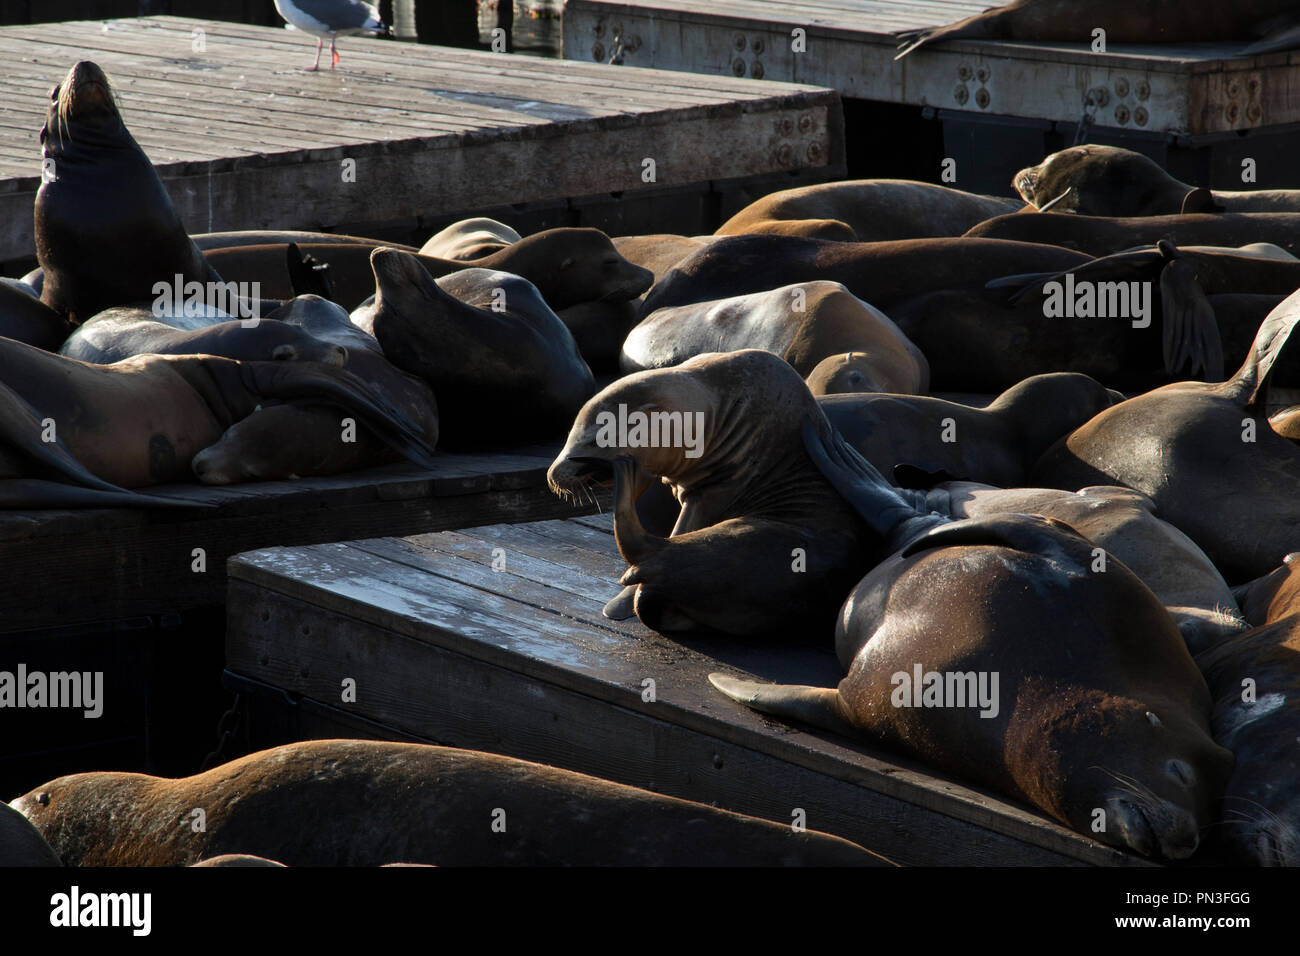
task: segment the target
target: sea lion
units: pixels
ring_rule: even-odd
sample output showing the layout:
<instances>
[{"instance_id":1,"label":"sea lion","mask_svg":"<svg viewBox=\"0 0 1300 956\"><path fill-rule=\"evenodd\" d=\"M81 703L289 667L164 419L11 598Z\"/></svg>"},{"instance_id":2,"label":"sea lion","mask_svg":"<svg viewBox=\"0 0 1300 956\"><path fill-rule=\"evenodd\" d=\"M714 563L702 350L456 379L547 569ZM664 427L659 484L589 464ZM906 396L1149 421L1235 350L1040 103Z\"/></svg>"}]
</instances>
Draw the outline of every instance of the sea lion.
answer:
<instances>
[{"instance_id":1,"label":"sea lion","mask_svg":"<svg viewBox=\"0 0 1300 956\"><path fill-rule=\"evenodd\" d=\"M1105 256L1142 246L1151 246L1161 240L1167 240L1181 247L1187 245L1239 246L1257 242L1268 242L1295 254L1300 251L1300 213L1245 213L1169 215L1109 218L1050 212L1026 215L999 216L976 226L963 235L968 238L998 239L1042 244L1076 250L1095 257Z\"/></svg>"},{"instance_id":2,"label":"sea lion","mask_svg":"<svg viewBox=\"0 0 1300 956\"><path fill-rule=\"evenodd\" d=\"M91 365L0 338L0 480L0 504L35 507L36 486L65 483L49 490L57 503L101 504L103 500L88 491L112 492L189 479L191 458L259 405L272 399L325 402L342 406L412 460L427 466L432 460L432 447L413 421L390 407L371 386L344 370L314 362L241 362L210 356L141 355L107 366Z\"/></svg>"},{"instance_id":3,"label":"sea lion","mask_svg":"<svg viewBox=\"0 0 1300 956\"><path fill-rule=\"evenodd\" d=\"M492 219L480 217L462 220L445 228L433 236L418 250L419 254L450 260L460 261L478 259L496 252L522 239L521 235L508 225Z\"/></svg>"},{"instance_id":4,"label":"sea lion","mask_svg":"<svg viewBox=\"0 0 1300 956\"><path fill-rule=\"evenodd\" d=\"M1090 261L1090 256L1037 244L955 238L936 238L867 243L848 243L786 236L752 235L721 237L680 262L650 290L642 306L642 316L659 309L727 298L820 279L840 283L856 296L892 316L893 306L936 289L978 289L991 279L1014 274L1063 271Z\"/></svg>"},{"instance_id":5,"label":"sea lion","mask_svg":"<svg viewBox=\"0 0 1300 956\"><path fill-rule=\"evenodd\" d=\"M996 397L986 408L978 408L933 397L883 394L833 395L818 398L822 411L845 439L883 474L904 485L914 484L916 478L926 478L925 485L956 479L1010 488L1024 486L1031 468L1056 441L1124 397L1086 376L1073 373L1053 373L1029 377Z\"/></svg>"},{"instance_id":6,"label":"sea lion","mask_svg":"<svg viewBox=\"0 0 1300 956\"><path fill-rule=\"evenodd\" d=\"M1051 211L1098 217L1135 217L1176 215L1182 213L1244 212L1300 212L1300 190L1205 190L1178 181L1146 155L1118 147L1089 144L1054 152L1037 165L1018 171L1011 183L1024 200L1038 208L1059 198Z\"/></svg>"},{"instance_id":7,"label":"sea lion","mask_svg":"<svg viewBox=\"0 0 1300 956\"><path fill-rule=\"evenodd\" d=\"M1025 801L1065 824L1109 844L1171 859L1185 859L1195 851L1233 761L1230 753L1214 743L1209 732L1210 695L1170 616L1153 593L1121 562L1109 555L1105 573L1094 573L1097 547L1061 520L1007 513L955 522L896 506L877 472L829 429L810 422L805 431L806 446L833 484L900 550L866 575L846 600L836 631L836 652L848 675L835 688L765 685L714 674L709 679L724 694L760 711L848 734L861 734L967 779Z\"/></svg>"},{"instance_id":8,"label":"sea lion","mask_svg":"<svg viewBox=\"0 0 1300 956\"><path fill-rule=\"evenodd\" d=\"M294 243L300 246L320 244L354 244L398 248L404 251L417 252L417 247L384 240L345 234L292 230L238 230L220 232L192 234L191 237L201 251L242 247L246 246L274 244L285 245Z\"/></svg>"},{"instance_id":9,"label":"sea lion","mask_svg":"<svg viewBox=\"0 0 1300 956\"><path fill-rule=\"evenodd\" d=\"M484 753L419 744L352 740L317 740L261 751L187 778L168 779L133 773L85 773L62 777L33 790L10 804L33 821L67 866L177 866L224 854L252 854L294 866L376 866L396 861L454 866L493 865L878 865L886 861L848 841L812 831L798 833L790 827L536 763ZM205 810L205 828L191 827L195 809Z\"/></svg>"},{"instance_id":10,"label":"sea lion","mask_svg":"<svg viewBox=\"0 0 1300 956\"><path fill-rule=\"evenodd\" d=\"M284 868L284 864L263 857L247 854L221 854L189 865L193 867L212 868Z\"/></svg>"},{"instance_id":11,"label":"sea lion","mask_svg":"<svg viewBox=\"0 0 1300 956\"><path fill-rule=\"evenodd\" d=\"M74 325L106 309L153 300L155 284L181 282L218 283L222 280L187 234L156 171L125 126L107 77L96 64L85 60L73 65L63 82L54 88L41 138L46 171L36 197L34 226L37 257L43 272L42 301Z\"/></svg>"},{"instance_id":12,"label":"sea lion","mask_svg":"<svg viewBox=\"0 0 1300 956\"><path fill-rule=\"evenodd\" d=\"M634 236L615 237L611 240L618 252L629 261L650 271L656 284L678 263L690 255L714 241L712 237L691 237L669 234L651 234Z\"/></svg>"},{"instance_id":13,"label":"sea lion","mask_svg":"<svg viewBox=\"0 0 1300 956\"><path fill-rule=\"evenodd\" d=\"M1215 831L1217 844L1236 864L1300 866L1300 788L1295 784L1300 773L1300 594L1300 553L1287 555L1281 568L1254 582L1242 594L1243 610L1257 627L1209 649L1196 657L1216 700L1212 723L1217 742L1233 751L1236 761L1223 798L1221 824Z\"/></svg>"},{"instance_id":14,"label":"sea lion","mask_svg":"<svg viewBox=\"0 0 1300 956\"><path fill-rule=\"evenodd\" d=\"M1291 0L1247 0L1230 6L1215 2L1191 4L1177 0L1149 0L1137 4L1124 0L1017 0L941 27L896 31L900 47L896 60L923 46L955 39L1050 41L1091 43L1093 29L1104 28L1108 43L1250 42L1240 53L1246 55L1290 49L1300 44L1300 14Z\"/></svg>"},{"instance_id":15,"label":"sea lion","mask_svg":"<svg viewBox=\"0 0 1300 956\"><path fill-rule=\"evenodd\" d=\"M1300 293L1291 295L1261 324L1250 354L1232 379L1217 385L1189 382L1171 384L1128 400L1102 412L1049 449L1029 474L1031 484L1072 490L1094 484L1120 484L1150 496L1160 516L1185 532L1207 553L1231 584L1261 576L1280 564L1284 556L1300 547L1300 449L1270 429L1265 412L1269 379L1278 356L1300 320Z\"/></svg>"},{"instance_id":16,"label":"sea lion","mask_svg":"<svg viewBox=\"0 0 1300 956\"><path fill-rule=\"evenodd\" d=\"M555 311L557 315L572 335L584 360L595 374L617 375L622 345L628 334L638 323L639 303L634 300L620 302L586 302Z\"/></svg>"},{"instance_id":17,"label":"sea lion","mask_svg":"<svg viewBox=\"0 0 1300 956\"><path fill-rule=\"evenodd\" d=\"M870 179L817 184L771 193L746 206L716 230L715 235L771 234L815 235L798 225L798 221L835 221L847 226L851 233L848 239L865 242L921 238L959 236L979 223L999 215L1018 212L1024 204L1013 200L969 193L943 186L906 180ZM841 238L827 234L821 238Z\"/></svg>"},{"instance_id":18,"label":"sea lion","mask_svg":"<svg viewBox=\"0 0 1300 956\"><path fill-rule=\"evenodd\" d=\"M622 348L619 366L625 372L672 366L698 354L756 348L781 356L806 378L818 371L814 395L843 391L880 391L900 393L924 393L929 387L929 369L925 357L885 314L849 292L841 283L814 281L731 298L662 309L649 314L628 334ZM855 353L846 362L845 353Z\"/></svg>"},{"instance_id":19,"label":"sea lion","mask_svg":"<svg viewBox=\"0 0 1300 956\"><path fill-rule=\"evenodd\" d=\"M230 359L254 361L289 360L316 362L343 368L347 355L346 348L316 339L300 328L279 322L257 320L255 324L238 321L221 322L193 331L183 331L156 320L150 311L127 307L108 310L86 320L59 350L59 354L93 364L110 364L133 356L145 354L187 355L208 354Z\"/></svg>"},{"instance_id":20,"label":"sea lion","mask_svg":"<svg viewBox=\"0 0 1300 956\"><path fill-rule=\"evenodd\" d=\"M48 867L61 865L58 857L42 835L25 816L9 805L0 803L0 867Z\"/></svg>"},{"instance_id":21,"label":"sea lion","mask_svg":"<svg viewBox=\"0 0 1300 956\"><path fill-rule=\"evenodd\" d=\"M298 403L266 404L226 429L218 441L199 452L191 462L195 475L205 484L221 485L239 482L334 475L397 460L400 456L361 421L351 430L343 419L349 417L336 406ZM338 305L309 295L292 300L269 319L310 334L315 340L327 343L345 353L344 368L364 381L392 407L414 422L430 446L435 446L439 437L438 407L431 388L418 378L401 371L385 358L377 341L352 323L347 313Z\"/></svg>"},{"instance_id":22,"label":"sea lion","mask_svg":"<svg viewBox=\"0 0 1300 956\"><path fill-rule=\"evenodd\" d=\"M480 259L459 261L423 256L419 259L432 276L439 277L471 267L513 273L534 283L551 309L563 309L580 303L596 301L618 302L634 299L652 284L652 273L623 259L604 232L587 228L559 228L536 233ZM229 281L258 281L264 298L287 299L294 294L284 262L285 250L280 244L212 250L204 254ZM376 291L370 265L371 244L298 244L303 253L327 265L338 303L351 311Z\"/></svg>"},{"instance_id":23,"label":"sea lion","mask_svg":"<svg viewBox=\"0 0 1300 956\"><path fill-rule=\"evenodd\" d=\"M390 362L432 386L441 411L441 434L448 445L474 445L552 436L562 432L595 389L594 379L572 336L532 284L519 276L482 269L468 269L434 280L416 255L380 248L371 257L377 296L374 305L351 316L359 327L375 336Z\"/></svg>"},{"instance_id":24,"label":"sea lion","mask_svg":"<svg viewBox=\"0 0 1300 956\"><path fill-rule=\"evenodd\" d=\"M704 628L751 638L778 633L824 641L845 594L873 561L879 542L821 476L801 447L800 426L806 416L821 414L801 377L787 362L764 350L741 351L699 355L676 367L637 372L615 382L590 399L578 415L565 445L547 473L549 486L558 494L577 499L615 469L615 541L630 566L620 582L629 589L608 604L606 615L620 619L633 613L651 629L674 631ZM634 504L652 475L668 483L682 508L669 538L659 537L645 530Z\"/></svg>"},{"instance_id":25,"label":"sea lion","mask_svg":"<svg viewBox=\"0 0 1300 956\"><path fill-rule=\"evenodd\" d=\"M0 285L0 336L22 342L49 351L56 351L76 327L68 320L29 293L30 287L17 281L2 281Z\"/></svg>"}]
</instances>

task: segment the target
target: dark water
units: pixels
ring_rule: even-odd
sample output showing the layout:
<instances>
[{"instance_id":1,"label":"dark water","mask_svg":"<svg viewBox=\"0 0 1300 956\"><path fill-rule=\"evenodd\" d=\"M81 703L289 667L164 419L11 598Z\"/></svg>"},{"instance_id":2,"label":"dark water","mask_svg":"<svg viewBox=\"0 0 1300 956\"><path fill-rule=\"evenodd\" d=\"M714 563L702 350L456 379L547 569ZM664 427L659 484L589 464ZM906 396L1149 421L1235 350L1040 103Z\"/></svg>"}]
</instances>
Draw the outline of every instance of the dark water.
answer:
<instances>
[{"instance_id":1,"label":"dark water","mask_svg":"<svg viewBox=\"0 0 1300 956\"><path fill-rule=\"evenodd\" d=\"M558 58L561 44L560 20L564 0L379 0L381 14L403 40L465 48L491 49L494 29L503 29L507 51ZM0 0L0 25L167 14L279 27L283 22L275 11L273 0L30 0L26 2Z\"/></svg>"}]
</instances>

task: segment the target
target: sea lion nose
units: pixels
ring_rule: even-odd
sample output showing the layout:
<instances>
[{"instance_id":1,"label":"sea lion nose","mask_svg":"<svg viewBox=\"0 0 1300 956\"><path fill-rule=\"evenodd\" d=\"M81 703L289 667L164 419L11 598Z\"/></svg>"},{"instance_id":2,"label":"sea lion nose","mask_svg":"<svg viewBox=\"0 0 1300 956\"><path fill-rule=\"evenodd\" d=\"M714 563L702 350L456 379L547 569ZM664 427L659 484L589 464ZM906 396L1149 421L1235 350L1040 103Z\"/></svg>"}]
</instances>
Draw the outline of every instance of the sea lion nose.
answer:
<instances>
[{"instance_id":1,"label":"sea lion nose","mask_svg":"<svg viewBox=\"0 0 1300 956\"><path fill-rule=\"evenodd\" d=\"M1196 775L1194 769L1186 762L1180 759L1171 759L1166 765L1166 774L1183 787L1192 788L1196 783Z\"/></svg>"}]
</instances>

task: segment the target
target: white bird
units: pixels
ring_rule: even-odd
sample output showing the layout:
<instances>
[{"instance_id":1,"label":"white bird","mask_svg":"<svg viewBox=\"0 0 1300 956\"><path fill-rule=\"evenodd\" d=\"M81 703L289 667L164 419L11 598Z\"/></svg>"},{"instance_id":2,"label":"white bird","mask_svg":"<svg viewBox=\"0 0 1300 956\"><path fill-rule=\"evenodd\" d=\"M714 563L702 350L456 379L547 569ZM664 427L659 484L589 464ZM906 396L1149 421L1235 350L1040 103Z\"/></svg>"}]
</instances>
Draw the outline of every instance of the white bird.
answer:
<instances>
[{"instance_id":1,"label":"white bird","mask_svg":"<svg viewBox=\"0 0 1300 956\"><path fill-rule=\"evenodd\" d=\"M277 11L290 26L317 37L318 41L315 61L309 71L318 70L324 35L331 36L332 70L338 65L340 58L336 48L336 38L341 35L352 35L365 33L392 36L391 28L384 24L375 5L357 0L273 0Z\"/></svg>"}]
</instances>

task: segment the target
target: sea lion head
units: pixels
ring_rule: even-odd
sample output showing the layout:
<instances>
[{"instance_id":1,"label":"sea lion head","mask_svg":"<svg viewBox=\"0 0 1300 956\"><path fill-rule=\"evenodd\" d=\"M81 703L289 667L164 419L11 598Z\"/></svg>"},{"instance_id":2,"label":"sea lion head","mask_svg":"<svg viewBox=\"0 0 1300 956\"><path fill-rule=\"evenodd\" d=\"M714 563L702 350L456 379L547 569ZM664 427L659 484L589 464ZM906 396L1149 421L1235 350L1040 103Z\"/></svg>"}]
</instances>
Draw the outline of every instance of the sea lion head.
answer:
<instances>
[{"instance_id":1,"label":"sea lion head","mask_svg":"<svg viewBox=\"0 0 1300 956\"><path fill-rule=\"evenodd\" d=\"M1107 217L1177 214L1190 187L1178 181L1147 156L1130 150L1092 144L1068 148L1046 157L1040 164L1022 169L1013 177L1012 185L1024 200L1040 210L1052 203L1051 212Z\"/></svg>"},{"instance_id":2,"label":"sea lion head","mask_svg":"<svg viewBox=\"0 0 1300 956\"><path fill-rule=\"evenodd\" d=\"M874 367L875 363L867 352L855 351L831 356L821 361L807 377L806 382L811 393L816 396L849 393L890 391L877 380Z\"/></svg>"},{"instance_id":3,"label":"sea lion head","mask_svg":"<svg viewBox=\"0 0 1300 956\"><path fill-rule=\"evenodd\" d=\"M109 79L99 65L86 59L75 64L61 83L52 90L46 123L40 135L47 153L58 153L73 142L81 132L118 134L124 129L122 120Z\"/></svg>"},{"instance_id":4,"label":"sea lion head","mask_svg":"<svg viewBox=\"0 0 1300 956\"><path fill-rule=\"evenodd\" d=\"M606 234L594 228L569 228L562 230L548 230L528 237L515 245L514 252L520 254L534 246L549 247L562 242L562 254L544 291L549 305L555 309L566 308L582 302L595 301L614 303L629 301L649 289L654 281L654 274L650 270L634 264L622 256Z\"/></svg>"},{"instance_id":5,"label":"sea lion head","mask_svg":"<svg viewBox=\"0 0 1300 956\"><path fill-rule=\"evenodd\" d=\"M591 398L579 412L562 451L547 473L550 487L557 494L575 498L611 474L611 462L622 455L634 458L646 471L683 490L724 482L748 485L800 447L802 421L819 411L800 375L782 359L765 351L752 349L726 353L705 353L672 368L645 370L620 379Z\"/></svg>"}]
</instances>

